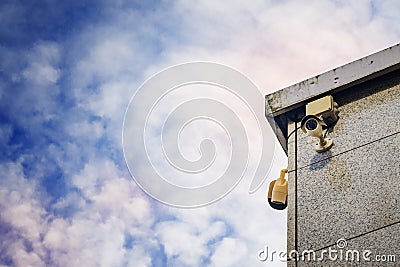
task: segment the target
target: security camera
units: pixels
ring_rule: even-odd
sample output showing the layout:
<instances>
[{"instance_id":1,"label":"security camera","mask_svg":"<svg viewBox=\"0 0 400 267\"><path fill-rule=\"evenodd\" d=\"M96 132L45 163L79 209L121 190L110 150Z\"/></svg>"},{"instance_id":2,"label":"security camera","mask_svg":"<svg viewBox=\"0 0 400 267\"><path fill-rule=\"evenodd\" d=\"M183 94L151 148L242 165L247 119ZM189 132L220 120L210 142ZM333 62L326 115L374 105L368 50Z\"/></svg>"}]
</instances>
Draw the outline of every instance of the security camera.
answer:
<instances>
[{"instance_id":1,"label":"security camera","mask_svg":"<svg viewBox=\"0 0 400 267\"><path fill-rule=\"evenodd\" d=\"M329 95L311 102L306 105L306 116L302 119L301 124L301 128L305 134L306 132L311 136L318 138L319 142L315 144L315 149L319 154L328 150L333 146L333 142L331 138L325 138L326 133L330 130L332 130L339 118L338 104L334 101L332 96Z\"/></svg>"},{"instance_id":2,"label":"security camera","mask_svg":"<svg viewBox=\"0 0 400 267\"><path fill-rule=\"evenodd\" d=\"M324 138L324 130L328 129L327 128L327 125L321 119L316 116L312 115L307 115L309 116L304 117L301 122L301 129L302 129L304 133L308 133L311 136L316 137L319 141L319 142L315 144L315 150L320 153L329 150L333 145L333 140L330 138Z\"/></svg>"},{"instance_id":3,"label":"security camera","mask_svg":"<svg viewBox=\"0 0 400 267\"><path fill-rule=\"evenodd\" d=\"M339 118L338 113L339 115L338 104L334 101L332 96L329 95L316 100L315 100L311 102L306 105L306 115L312 115L316 116L322 120L328 127L332 127L335 125Z\"/></svg>"},{"instance_id":4,"label":"security camera","mask_svg":"<svg viewBox=\"0 0 400 267\"><path fill-rule=\"evenodd\" d=\"M269 186L268 197L268 202L270 206L274 209L279 210L284 210L287 206L288 184L287 180L285 179L285 175L288 171L287 169L283 169L280 173L280 177L277 179L272 181Z\"/></svg>"}]
</instances>

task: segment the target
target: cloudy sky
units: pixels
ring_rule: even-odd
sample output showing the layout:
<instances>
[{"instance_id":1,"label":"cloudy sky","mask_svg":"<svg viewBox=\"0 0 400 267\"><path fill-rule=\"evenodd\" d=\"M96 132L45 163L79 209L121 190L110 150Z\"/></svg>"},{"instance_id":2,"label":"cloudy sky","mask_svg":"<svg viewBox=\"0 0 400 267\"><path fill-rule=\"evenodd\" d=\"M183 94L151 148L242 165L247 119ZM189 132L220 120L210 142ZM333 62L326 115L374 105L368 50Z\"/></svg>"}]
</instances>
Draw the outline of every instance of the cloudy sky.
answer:
<instances>
[{"instance_id":1,"label":"cloudy sky","mask_svg":"<svg viewBox=\"0 0 400 267\"><path fill-rule=\"evenodd\" d=\"M0 265L11 266L285 266L280 261L259 262L256 253L267 245L272 250L284 250L286 245L286 214L269 209L265 202L267 182L254 194L248 194L249 179L245 179L228 195L216 203L195 209L180 209L164 205L145 194L134 182L125 163L121 138L124 115L131 97L148 78L170 66L191 61L210 61L230 66L250 78L264 95L390 46L400 41L400 2L395 0L371 1L322 0L318 1L207 1L106 1L28 1L2 0L0 7ZM276 179L280 169L286 167L286 158L278 146L268 180ZM190 137L183 137L181 148L188 158L197 156Z\"/></svg>"}]
</instances>

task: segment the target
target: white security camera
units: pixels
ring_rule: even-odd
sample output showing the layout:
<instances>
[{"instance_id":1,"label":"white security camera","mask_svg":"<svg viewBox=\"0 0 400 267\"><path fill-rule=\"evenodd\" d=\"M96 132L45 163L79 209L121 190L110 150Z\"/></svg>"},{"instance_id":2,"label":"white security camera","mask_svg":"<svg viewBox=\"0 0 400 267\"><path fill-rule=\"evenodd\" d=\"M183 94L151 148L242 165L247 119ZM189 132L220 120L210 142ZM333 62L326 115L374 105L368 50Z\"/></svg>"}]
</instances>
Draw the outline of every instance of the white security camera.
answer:
<instances>
[{"instance_id":1,"label":"white security camera","mask_svg":"<svg viewBox=\"0 0 400 267\"><path fill-rule=\"evenodd\" d=\"M268 202L270 206L274 209L278 210L282 210L286 208L287 206L288 184L287 180L285 179L285 175L288 171L287 169L283 169L282 171L281 169L280 177L277 179L272 181L269 186L268 197Z\"/></svg>"},{"instance_id":2,"label":"white security camera","mask_svg":"<svg viewBox=\"0 0 400 267\"><path fill-rule=\"evenodd\" d=\"M315 146L315 150L320 153L329 150L333 146L333 142L331 138L325 138L326 133L330 130L332 130L339 118L338 104L334 101L332 96L329 95L311 102L306 105L306 116L302 119L301 124L301 128L305 134L306 132L311 136L318 138L319 142Z\"/></svg>"},{"instance_id":3,"label":"white security camera","mask_svg":"<svg viewBox=\"0 0 400 267\"><path fill-rule=\"evenodd\" d=\"M301 124L301 129L302 129L304 133L308 133L311 136L318 138L319 142L315 144L315 150L320 153L329 150L333 145L333 140L330 138L325 138L324 135L324 130L326 130L327 125L320 119L316 116L312 115L308 115L302 119Z\"/></svg>"}]
</instances>

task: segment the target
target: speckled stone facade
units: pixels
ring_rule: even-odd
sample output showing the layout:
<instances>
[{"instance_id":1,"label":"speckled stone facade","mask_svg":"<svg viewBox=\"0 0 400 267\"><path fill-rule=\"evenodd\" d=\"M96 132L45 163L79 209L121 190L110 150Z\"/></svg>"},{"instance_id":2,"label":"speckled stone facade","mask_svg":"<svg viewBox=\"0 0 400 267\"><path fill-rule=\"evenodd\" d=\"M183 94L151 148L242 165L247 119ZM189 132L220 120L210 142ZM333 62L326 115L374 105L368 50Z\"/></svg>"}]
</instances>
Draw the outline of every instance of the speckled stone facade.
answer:
<instances>
[{"instance_id":1,"label":"speckled stone facade","mask_svg":"<svg viewBox=\"0 0 400 267\"><path fill-rule=\"evenodd\" d=\"M314 151L315 138L309 136L298 129L300 123L297 118L304 116L304 107L298 107L287 114L287 133L293 132L287 140L288 167L289 171L288 219L287 246L288 252L295 250L300 254L306 254L296 261L289 261L287 266L400 266L400 69L395 69L337 92L327 89L323 95L331 94L340 107L340 118L330 136L335 141L332 149L324 153L318 153ZM330 259L328 254L329 250L333 251ZM395 54L400 62L400 55ZM316 259L312 259L314 251Z\"/></svg>"}]
</instances>

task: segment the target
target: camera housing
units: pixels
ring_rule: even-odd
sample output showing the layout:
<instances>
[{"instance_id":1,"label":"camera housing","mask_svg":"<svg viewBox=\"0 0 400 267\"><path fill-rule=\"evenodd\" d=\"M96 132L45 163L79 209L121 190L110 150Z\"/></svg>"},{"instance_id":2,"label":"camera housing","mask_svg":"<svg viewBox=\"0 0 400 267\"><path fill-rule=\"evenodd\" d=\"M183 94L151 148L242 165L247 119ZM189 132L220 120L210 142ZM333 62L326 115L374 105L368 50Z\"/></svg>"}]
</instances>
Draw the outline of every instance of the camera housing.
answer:
<instances>
[{"instance_id":1,"label":"camera housing","mask_svg":"<svg viewBox=\"0 0 400 267\"><path fill-rule=\"evenodd\" d=\"M325 96L325 97L311 102L306 105L306 116L302 119L301 124L301 128L303 132L308 134L311 136L318 138L319 142L315 144L315 150L319 153L325 152L331 148L334 144L332 138L325 138L325 135L330 128L331 131L339 118L338 113L339 115L338 105L333 100L332 96Z\"/></svg>"},{"instance_id":2,"label":"camera housing","mask_svg":"<svg viewBox=\"0 0 400 267\"><path fill-rule=\"evenodd\" d=\"M329 96L326 96L311 102L306 105L306 115L314 115L320 118L324 122L327 127L332 127L335 125L339 118L338 113L339 115L338 105L333 99L332 95L327 95Z\"/></svg>"},{"instance_id":3,"label":"camera housing","mask_svg":"<svg viewBox=\"0 0 400 267\"><path fill-rule=\"evenodd\" d=\"M272 181L269 186L268 197L268 202L270 206L274 209L279 210L284 210L287 206L288 184L287 180L285 179L285 175L288 171L287 169L283 169L280 173L280 177L277 179Z\"/></svg>"}]
</instances>

